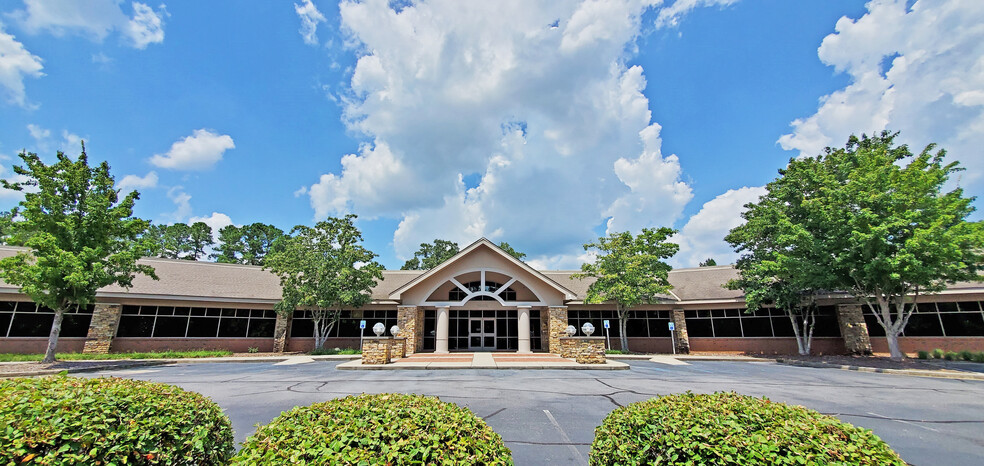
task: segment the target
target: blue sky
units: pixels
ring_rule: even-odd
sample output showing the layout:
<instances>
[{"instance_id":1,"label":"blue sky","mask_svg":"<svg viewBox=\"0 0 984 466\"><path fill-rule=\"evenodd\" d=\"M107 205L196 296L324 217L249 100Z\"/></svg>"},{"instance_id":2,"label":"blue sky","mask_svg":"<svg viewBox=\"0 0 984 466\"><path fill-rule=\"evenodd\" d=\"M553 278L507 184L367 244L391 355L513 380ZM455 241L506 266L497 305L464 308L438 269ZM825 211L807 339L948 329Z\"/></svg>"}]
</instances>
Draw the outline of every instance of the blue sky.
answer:
<instances>
[{"instance_id":1,"label":"blue sky","mask_svg":"<svg viewBox=\"0 0 984 466\"><path fill-rule=\"evenodd\" d=\"M707 0L580 2L254 2L141 2L24 0L0 4L0 176L8 178L22 148L51 160L58 149L75 155L83 138L91 160L108 160L119 183L142 192L135 214L158 223L206 221L215 227L261 221L285 228L348 212L357 213L368 244L388 267L397 268L422 242L441 237L465 244L481 236L515 245L539 268L574 268L587 259L579 245L609 231L668 225L680 230L675 266L693 266L708 256L727 263L735 257L720 238L740 220L741 205L755 199L790 157L816 153L826 145L843 146L848 134L895 129L915 148L937 141L968 168L958 183L972 195L981 195L984 136L984 34L984 3L976 1L796 1ZM0 210L15 206L16 193L0 191Z\"/></svg>"}]
</instances>

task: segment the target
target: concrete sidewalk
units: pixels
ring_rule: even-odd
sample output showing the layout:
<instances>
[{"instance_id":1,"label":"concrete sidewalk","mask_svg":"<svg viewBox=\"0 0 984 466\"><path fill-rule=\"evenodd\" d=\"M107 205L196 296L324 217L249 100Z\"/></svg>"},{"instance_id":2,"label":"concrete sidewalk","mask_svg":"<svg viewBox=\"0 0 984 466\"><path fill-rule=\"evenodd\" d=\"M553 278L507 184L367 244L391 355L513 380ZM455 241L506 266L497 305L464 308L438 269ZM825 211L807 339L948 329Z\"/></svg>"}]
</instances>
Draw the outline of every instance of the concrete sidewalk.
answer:
<instances>
[{"instance_id":1,"label":"concrete sidewalk","mask_svg":"<svg viewBox=\"0 0 984 466\"><path fill-rule=\"evenodd\" d=\"M554 354L544 353L525 354L509 353L452 353L448 354L418 353L405 358L398 359L386 365L365 365L359 360L343 363L336 366L339 370L438 370L461 369L551 369L576 370L629 370L629 365L622 362L608 360L605 364L580 364L570 359L562 358Z\"/></svg>"}]
</instances>

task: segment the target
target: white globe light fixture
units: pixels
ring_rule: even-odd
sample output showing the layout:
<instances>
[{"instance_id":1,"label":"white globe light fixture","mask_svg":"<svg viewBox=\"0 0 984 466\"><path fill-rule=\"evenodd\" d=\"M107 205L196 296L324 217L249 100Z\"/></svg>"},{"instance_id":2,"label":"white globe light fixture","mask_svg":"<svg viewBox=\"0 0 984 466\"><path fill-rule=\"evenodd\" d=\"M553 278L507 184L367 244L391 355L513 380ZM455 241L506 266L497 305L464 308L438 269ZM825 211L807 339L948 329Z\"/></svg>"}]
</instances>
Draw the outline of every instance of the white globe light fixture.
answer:
<instances>
[{"instance_id":1,"label":"white globe light fixture","mask_svg":"<svg viewBox=\"0 0 984 466\"><path fill-rule=\"evenodd\" d=\"M390 329L390 331L391 335L395 337L398 336L400 329L397 325L393 325Z\"/></svg>"},{"instance_id":2,"label":"white globe light fixture","mask_svg":"<svg viewBox=\"0 0 984 466\"><path fill-rule=\"evenodd\" d=\"M385 332L386 329L384 324L380 322L381 323L376 323L372 328L373 332L378 336L376 337L382 337Z\"/></svg>"},{"instance_id":3,"label":"white globe light fixture","mask_svg":"<svg viewBox=\"0 0 984 466\"><path fill-rule=\"evenodd\" d=\"M590 322L586 322L582 325L581 329L582 331L585 335L590 337L594 332L595 328Z\"/></svg>"},{"instance_id":4,"label":"white globe light fixture","mask_svg":"<svg viewBox=\"0 0 984 466\"><path fill-rule=\"evenodd\" d=\"M567 337L571 337L575 335L577 331L575 326L571 325L570 325L565 329L565 333L569 336Z\"/></svg>"}]
</instances>

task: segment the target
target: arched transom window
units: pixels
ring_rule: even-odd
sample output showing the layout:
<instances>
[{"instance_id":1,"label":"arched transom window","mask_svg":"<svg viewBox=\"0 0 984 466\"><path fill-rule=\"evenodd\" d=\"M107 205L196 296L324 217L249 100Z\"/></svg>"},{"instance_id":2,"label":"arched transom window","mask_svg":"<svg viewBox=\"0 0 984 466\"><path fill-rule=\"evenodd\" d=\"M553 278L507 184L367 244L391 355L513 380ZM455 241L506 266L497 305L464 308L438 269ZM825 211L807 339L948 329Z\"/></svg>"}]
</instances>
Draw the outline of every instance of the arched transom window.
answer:
<instances>
[{"instance_id":1,"label":"arched transom window","mask_svg":"<svg viewBox=\"0 0 984 466\"><path fill-rule=\"evenodd\" d=\"M462 273L450 279L434 289L430 294L425 303L437 305L462 305L469 301L498 301L504 304L516 305L539 304L541 300L531 289L515 278L498 271L488 270L475 270Z\"/></svg>"}]
</instances>

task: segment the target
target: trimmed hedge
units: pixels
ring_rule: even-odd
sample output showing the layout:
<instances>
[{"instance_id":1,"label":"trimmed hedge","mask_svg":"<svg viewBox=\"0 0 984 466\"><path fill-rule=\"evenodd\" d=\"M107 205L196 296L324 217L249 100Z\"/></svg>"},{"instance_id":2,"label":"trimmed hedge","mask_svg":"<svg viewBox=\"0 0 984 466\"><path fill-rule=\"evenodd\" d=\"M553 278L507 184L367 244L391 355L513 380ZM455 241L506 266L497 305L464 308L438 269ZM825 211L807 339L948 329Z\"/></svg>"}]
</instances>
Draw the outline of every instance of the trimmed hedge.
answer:
<instances>
[{"instance_id":1,"label":"trimmed hedge","mask_svg":"<svg viewBox=\"0 0 984 466\"><path fill-rule=\"evenodd\" d=\"M442 464L448 465L465 464L512 465L511 453L498 435L468 409L430 397L398 394L349 396L290 410L260 428L244 442L243 447L232 461L236 464Z\"/></svg>"},{"instance_id":2,"label":"trimmed hedge","mask_svg":"<svg viewBox=\"0 0 984 466\"><path fill-rule=\"evenodd\" d=\"M905 465L900 457L886 444L871 432L808 409L732 393L698 394L688 393L664 396L624 406L610 413L598 428L591 448L590 463L594 465L624 464L716 465L835 464L881 465Z\"/></svg>"},{"instance_id":3,"label":"trimmed hedge","mask_svg":"<svg viewBox=\"0 0 984 466\"><path fill-rule=\"evenodd\" d=\"M82 378L59 376L53 377L11 379L0 382L0 464L28 463L42 465L81 464L184 464L207 465L226 463L234 452L233 436L229 420L215 403L202 395L164 384L115 378Z\"/></svg>"}]
</instances>

